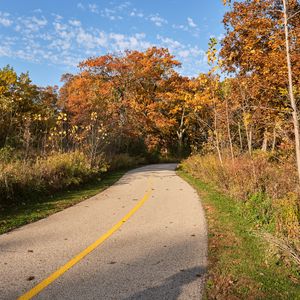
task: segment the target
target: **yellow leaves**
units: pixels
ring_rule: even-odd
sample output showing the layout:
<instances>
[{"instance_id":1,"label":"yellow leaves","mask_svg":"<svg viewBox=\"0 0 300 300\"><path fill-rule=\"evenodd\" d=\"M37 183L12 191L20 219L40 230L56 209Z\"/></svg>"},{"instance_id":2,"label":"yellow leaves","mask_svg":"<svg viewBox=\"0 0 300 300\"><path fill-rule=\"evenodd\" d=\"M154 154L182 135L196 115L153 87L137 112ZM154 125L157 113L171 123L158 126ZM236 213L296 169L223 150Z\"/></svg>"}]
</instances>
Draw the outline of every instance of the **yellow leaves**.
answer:
<instances>
[{"instance_id":1,"label":"yellow leaves","mask_svg":"<svg viewBox=\"0 0 300 300\"><path fill-rule=\"evenodd\" d=\"M247 128L248 125L250 125L252 117L253 116L249 113L243 113L243 118L244 124Z\"/></svg>"},{"instance_id":2,"label":"yellow leaves","mask_svg":"<svg viewBox=\"0 0 300 300\"><path fill-rule=\"evenodd\" d=\"M200 84L207 84L208 80L208 79L206 74L200 74L197 79L197 80L199 83Z\"/></svg>"},{"instance_id":3,"label":"yellow leaves","mask_svg":"<svg viewBox=\"0 0 300 300\"><path fill-rule=\"evenodd\" d=\"M92 112L90 117L91 121L96 121L98 117L98 116L97 112Z\"/></svg>"},{"instance_id":4,"label":"yellow leaves","mask_svg":"<svg viewBox=\"0 0 300 300\"><path fill-rule=\"evenodd\" d=\"M218 60L218 65L220 69L223 65L224 63L224 60L220 58Z\"/></svg>"},{"instance_id":5,"label":"yellow leaves","mask_svg":"<svg viewBox=\"0 0 300 300\"><path fill-rule=\"evenodd\" d=\"M7 66L2 69L0 69L0 81L2 85L7 87L16 83L17 81L17 75L16 73L11 67Z\"/></svg>"},{"instance_id":6,"label":"yellow leaves","mask_svg":"<svg viewBox=\"0 0 300 300\"><path fill-rule=\"evenodd\" d=\"M57 117L56 124L56 126L60 126L59 127L63 125L63 123L67 121L68 120L67 118L67 114L62 112L60 112Z\"/></svg>"},{"instance_id":7,"label":"yellow leaves","mask_svg":"<svg viewBox=\"0 0 300 300\"><path fill-rule=\"evenodd\" d=\"M71 129L74 133L75 132L78 130L78 126L77 125L73 125Z\"/></svg>"},{"instance_id":8,"label":"yellow leaves","mask_svg":"<svg viewBox=\"0 0 300 300\"><path fill-rule=\"evenodd\" d=\"M236 54L232 51L231 51L228 58L227 59L227 60L232 61L234 59L235 55Z\"/></svg>"},{"instance_id":9,"label":"yellow leaves","mask_svg":"<svg viewBox=\"0 0 300 300\"><path fill-rule=\"evenodd\" d=\"M33 120L36 121L41 121L45 119L40 115L42 114L34 114L33 116Z\"/></svg>"},{"instance_id":10,"label":"yellow leaves","mask_svg":"<svg viewBox=\"0 0 300 300\"><path fill-rule=\"evenodd\" d=\"M279 91L280 95L283 96L287 96L288 94L288 89L286 88L281 88L280 86Z\"/></svg>"},{"instance_id":11,"label":"yellow leaves","mask_svg":"<svg viewBox=\"0 0 300 300\"><path fill-rule=\"evenodd\" d=\"M67 133L66 130L58 130L58 128L57 127L53 127L50 132L49 135L49 136L52 140L55 137L65 137Z\"/></svg>"},{"instance_id":12,"label":"yellow leaves","mask_svg":"<svg viewBox=\"0 0 300 300\"><path fill-rule=\"evenodd\" d=\"M177 114L177 113L182 111L182 107L178 105L174 106L171 110L170 108L170 114L174 115Z\"/></svg>"},{"instance_id":13,"label":"yellow leaves","mask_svg":"<svg viewBox=\"0 0 300 300\"><path fill-rule=\"evenodd\" d=\"M217 59L217 47L216 49L217 43L218 43L216 38L215 37L211 37L209 41L208 46L209 47L206 53L209 65L213 65Z\"/></svg>"},{"instance_id":14,"label":"yellow leaves","mask_svg":"<svg viewBox=\"0 0 300 300\"><path fill-rule=\"evenodd\" d=\"M60 112L57 117L57 120L60 121L67 121L67 114L65 113Z\"/></svg>"}]
</instances>

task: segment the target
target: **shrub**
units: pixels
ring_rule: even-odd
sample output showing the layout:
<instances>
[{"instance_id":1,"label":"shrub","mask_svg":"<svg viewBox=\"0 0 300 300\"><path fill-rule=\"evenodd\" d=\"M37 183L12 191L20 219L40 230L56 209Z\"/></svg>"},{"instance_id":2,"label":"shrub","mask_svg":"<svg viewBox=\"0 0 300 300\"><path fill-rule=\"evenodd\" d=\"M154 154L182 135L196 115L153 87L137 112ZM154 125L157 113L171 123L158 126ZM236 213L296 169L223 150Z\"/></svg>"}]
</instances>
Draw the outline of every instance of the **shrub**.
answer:
<instances>
[{"instance_id":1,"label":"shrub","mask_svg":"<svg viewBox=\"0 0 300 300\"><path fill-rule=\"evenodd\" d=\"M276 235L287 239L300 251L300 216L299 201L300 197L297 185L297 173L293 163L288 161L282 162L276 161L265 153L257 152L253 156L243 155L235 158L234 161L229 156L223 157L223 167L220 163L217 156L209 154L204 156L198 155L191 156L181 164L181 168L194 176L204 182L212 184L227 195L239 202L243 213L257 225L275 233Z\"/></svg>"},{"instance_id":2,"label":"shrub","mask_svg":"<svg viewBox=\"0 0 300 300\"><path fill-rule=\"evenodd\" d=\"M62 153L55 153L45 158L39 158L33 162L27 162L18 160L13 162L1 162L0 167L0 208L24 203L42 193L48 193L81 184L97 174L106 171L106 166L104 165L100 168L91 168L88 159L83 153L75 151L76 152Z\"/></svg>"},{"instance_id":3,"label":"shrub","mask_svg":"<svg viewBox=\"0 0 300 300\"><path fill-rule=\"evenodd\" d=\"M274 205L276 218L276 228L278 232L290 239L300 238L300 215L298 203L298 195L294 193L288 193L285 197L274 201Z\"/></svg>"},{"instance_id":4,"label":"shrub","mask_svg":"<svg viewBox=\"0 0 300 300\"><path fill-rule=\"evenodd\" d=\"M12 160L14 156L14 150L13 148L9 146L4 146L6 147L0 148L0 162L4 163L5 161L6 163Z\"/></svg>"},{"instance_id":5,"label":"shrub","mask_svg":"<svg viewBox=\"0 0 300 300\"><path fill-rule=\"evenodd\" d=\"M34 167L39 175L40 181L44 183L46 190L59 190L65 187L77 185L85 181L89 178L94 174L97 173L97 169L91 169L90 165L88 160L83 153L77 152L69 152L71 153L55 154L50 156L46 159L38 159Z\"/></svg>"}]
</instances>

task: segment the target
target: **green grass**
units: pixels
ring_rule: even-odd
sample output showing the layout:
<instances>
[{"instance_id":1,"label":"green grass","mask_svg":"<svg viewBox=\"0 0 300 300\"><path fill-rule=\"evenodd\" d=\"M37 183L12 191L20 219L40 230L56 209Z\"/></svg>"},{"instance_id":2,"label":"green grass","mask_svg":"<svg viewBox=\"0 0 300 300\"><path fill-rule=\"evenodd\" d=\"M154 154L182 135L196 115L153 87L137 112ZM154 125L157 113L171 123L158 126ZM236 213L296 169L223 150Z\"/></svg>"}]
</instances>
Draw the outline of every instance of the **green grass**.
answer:
<instances>
[{"instance_id":1,"label":"green grass","mask_svg":"<svg viewBox=\"0 0 300 300\"><path fill-rule=\"evenodd\" d=\"M289 299L293 300L300 299L300 273L292 263L283 260L276 252L259 234L255 229L255 225L248 213L245 215L238 202L218 192L215 188L196 179L190 175L181 170L177 173L198 191L205 209L208 223L208 230L209 250L208 257L209 263L206 290L206 299Z\"/></svg>"},{"instance_id":2,"label":"green grass","mask_svg":"<svg viewBox=\"0 0 300 300\"><path fill-rule=\"evenodd\" d=\"M13 208L4 210L0 212L0 234L2 234L26 224L39 220L82 201L97 194L113 184L124 175L127 170L121 170L108 173L100 179L100 178L94 180L75 189L63 191L50 196L41 197L34 199L27 203Z\"/></svg>"}]
</instances>

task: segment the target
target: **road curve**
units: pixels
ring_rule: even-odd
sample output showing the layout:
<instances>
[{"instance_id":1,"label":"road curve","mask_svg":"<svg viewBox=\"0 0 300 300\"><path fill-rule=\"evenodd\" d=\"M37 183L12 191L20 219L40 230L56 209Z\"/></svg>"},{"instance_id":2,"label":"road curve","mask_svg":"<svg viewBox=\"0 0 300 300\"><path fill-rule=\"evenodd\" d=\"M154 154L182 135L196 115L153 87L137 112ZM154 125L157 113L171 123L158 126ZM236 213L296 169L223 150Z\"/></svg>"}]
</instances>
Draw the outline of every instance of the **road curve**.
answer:
<instances>
[{"instance_id":1,"label":"road curve","mask_svg":"<svg viewBox=\"0 0 300 300\"><path fill-rule=\"evenodd\" d=\"M34 299L157 299L201 299L206 263L207 241L205 217L197 193L184 181L175 174L175 164L160 164L146 166L130 171L115 184L100 194L47 218L0 236L0 299L16 299L34 287L97 240L108 231L136 206L143 197L147 199L126 222L99 246L36 295Z\"/></svg>"}]
</instances>

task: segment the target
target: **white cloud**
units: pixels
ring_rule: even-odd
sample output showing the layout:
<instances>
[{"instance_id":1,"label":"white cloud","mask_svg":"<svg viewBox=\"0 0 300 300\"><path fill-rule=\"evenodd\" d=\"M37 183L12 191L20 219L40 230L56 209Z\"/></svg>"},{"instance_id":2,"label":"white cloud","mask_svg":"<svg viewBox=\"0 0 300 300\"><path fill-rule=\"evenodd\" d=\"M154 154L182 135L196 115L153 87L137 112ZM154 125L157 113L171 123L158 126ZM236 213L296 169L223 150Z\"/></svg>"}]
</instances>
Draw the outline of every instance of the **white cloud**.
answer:
<instances>
[{"instance_id":1,"label":"white cloud","mask_svg":"<svg viewBox=\"0 0 300 300\"><path fill-rule=\"evenodd\" d=\"M157 39L159 42L158 46L161 47L167 47L170 51L173 54L179 58L184 64L186 69L188 65L189 67L195 69L196 67L195 62L199 62L201 65L204 64L206 57L205 51L201 49L197 46L193 46L189 44L185 44L169 37L164 37L160 35L157 35Z\"/></svg>"},{"instance_id":2,"label":"white cloud","mask_svg":"<svg viewBox=\"0 0 300 300\"><path fill-rule=\"evenodd\" d=\"M9 47L5 45L0 45L0 57L10 57L12 56L10 47Z\"/></svg>"},{"instance_id":3,"label":"white cloud","mask_svg":"<svg viewBox=\"0 0 300 300\"><path fill-rule=\"evenodd\" d=\"M91 13L98 14L102 17L108 19L112 21L122 20L127 17L135 17L139 18L144 19L153 23L159 27L163 26L164 24L168 24L168 21L159 15L158 13L154 14L146 15L141 11L135 8L130 7L133 5L128 0L118 5L114 5L114 2L109 2L109 6L103 8L93 3L88 4L85 6L81 3L77 3L77 7L83 9L83 10L87 8Z\"/></svg>"},{"instance_id":4,"label":"white cloud","mask_svg":"<svg viewBox=\"0 0 300 300\"><path fill-rule=\"evenodd\" d=\"M217 40L220 41L223 39L224 39L225 35L222 33L217 36Z\"/></svg>"},{"instance_id":5,"label":"white cloud","mask_svg":"<svg viewBox=\"0 0 300 300\"><path fill-rule=\"evenodd\" d=\"M205 56L206 55L204 50L200 49L196 46L195 46L191 48L190 49L191 56L192 55L196 57L202 55L203 57L203 55Z\"/></svg>"},{"instance_id":6,"label":"white cloud","mask_svg":"<svg viewBox=\"0 0 300 300\"><path fill-rule=\"evenodd\" d=\"M114 49L114 50L121 51L127 49L128 49L129 45L128 42L123 34L111 33L109 37L112 41L112 45Z\"/></svg>"},{"instance_id":7,"label":"white cloud","mask_svg":"<svg viewBox=\"0 0 300 300\"><path fill-rule=\"evenodd\" d=\"M1 41L0 50L0 56L7 57L11 57L12 55L12 49L15 43L14 38L9 37L5 37L1 35L0 36Z\"/></svg>"},{"instance_id":8,"label":"white cloud","mask_svg":"<svg viewBox=\"0 0 300 300\"><path fill-rule=\"evenodd\" d=\"M140 12L136 9L134 8L129 14L130 17L133 17L144 18L144 13Z\"/></svg>"},{"instance_id":9,"label":"white cloud","mask_svg":"<svg viewBox=\"0 0 300 300\"><path fill-rule=\"evenodd\" d=\"M12 23L12 21L6 18L1 18L0 16L0 24L4 26L5 27L9 27Z\"/></svg>"},{"instance_id":10,"label":"white cloud","mask_svg":"<svg viewBox=\"0 0 300 300\"><path fill-rule=\"evenodd\" d=\"M10 19L9 18L10 14L6 13L0 12L0 25L5 26L3 27L8 27L12 25L13 23L14 22Z\"/></svg>"},{"instance_id":11,"label":"white cloud","mask_svg":"<svg viewBox=\"0 0 300 300\"><path fill-rule=\"evenodd\" d=\"M125 3L122 3L115 8L118 10L123 10L129 7L130 5L131 7L131 2L127 1L123 2Z\"/></svg>"},{"instance_id":12,"label":"white cloud","mask_svg":"<svg viewBox=\"0 0 300 300\"><path fill-rule=\"evenodd\" d=\"M56 39L54 40L53 40L51 44L49 46L50 49L55 49L59 51L62 51L67 50L71 48L71 44L70 40L64 39Z\"/></svg>"},{"instance_id":13,"label":"white cloud","mask_svg":"<svg viewBox=\"0 0 300 300\"><path fill-rule=\"evenodd\" d=\"M88 9L93 13L97 13L95 14L99 13L98 6L95 4L88 4Z\"/></svg>"},{"instance_id":14,"label":"white cloud","mask_svg":"<svg viewBox=\"0 0 300 300\"><path fill-rule=\"evenodd\" d=\"M144 50L150 47L151 45L152 44L145 40L146 36L144 33L138 33L131 36L127 36L123 34L115 33L110 33L109 38L111 43L111 47L116 51L123 51L128 49L131 50Z\"/></svg>"},{"instance_id":15,"label":"white cloud","mask_svg":"<svg viewBox=\"0 0 300 300\"><path fill-rule=\"evenodd\" d=\"M160 35L157 35L155 40L150 41L148 36L144 32L139 32L131 34L126 34L122 32L106 32L97 28L87 26L78 19L72 18L68 19L56 14L50 14L47 19L41 15L11 16L6 13L0 15L9 19L14 20L11 29L14 33L6 36L0 35L1 42L0 49L0 56L5 57L12 57L37 63L60 65L66 68L72 68L87 57L102 55L108 52L118 52L126 50L137 50L142 51L152 46L169 48L171 53L178 57L185 64L181 71L189 74L204 64L205 58L205 52L196 46L184 43L177 39ZM131 7L129 3L119 8L116 6L112 9L107 8L99 9L99 17L102 13L107 18L118 18L118 16L137 17L149 22L153 22L154 26L162 26L169 23L158 14L146 15L143 12ZM181 25L188 27L187 32L195 31L198 29L186 26L188 25ZM91 9L86 4L85 9ZM122 8L123 12L118 10Z\"/></svg>"},{"instance_id":16,"label":"white cloud","mask_svg":"<svg viewBox=\"0 0 300 300\"><path fill-rule=\"evenodd\" d=\"M168 37L163 37L159 35L157 35L157 39L161 41L163 44L165 46L169 48L175 49L182 48L185 46L179 42Z\"/></svg>"},{"instance_id":17,"label":"white cloud","mask_svg":"<svg viewBox=\"0 0 300 300\"><path fill-rule=\"evenodd\" d=\"M92 34L85 32L81 27L78 33L76 38L77 42L77 43L82 45L87 48L93 48L95 47L94 38Z\"/></svg>"},{"instance_id":18,"label":"white cloud","mask_svg":"<svg viewBox=\"0 0 300 300\"><path fill-rule=\"evenodd\" d=\"M62 23L58 21L54 21L56 22L53 22L53 24L55 31L59 33L60 35L61 33L61 32L67 29L67 25Z\"/></svg>"},{"instance_id":19,"label":"white cloud","mask_svg":"<svg viewBox=\"0 0 300 300\"><path fill-rule=\"evenodd\" d=\"M81 22L78 20L70 20L69 23L70 25L78 27L81 26Z\"/></svg>"},{"instance_id":20,"label":"white cloud","mask_svg":"<svg viewBox=\"0 0 300 300\"><path fill-rule=\"evenodd\" d=\"M95 4L88 4L88 10L93 13L96 14L100 14L102 17L107 18L112 21L124 19L123 18L121 14L127 8L131 5L131 3L127 1L123 3L122 3L119 5L112 8L110 8L106 7L100 10L98 6Z\"/></svg>"},{"instance_id":21,"label":"white cloud","mask_svg":"<svg viewBox=\"0 0 300 300\"><path fill-rule=\"evenodd\" d=\"M55 19L57 21L61 20L64 18L62 16L58 14L53 13L51 14Z\"/></svg>"},{"instance_id":22,"label":"white cloud","mask_svg":"<svg viewBox=\"0 0 300 300\"><path fill-rule=\"evenodd\" d=\"M16 26L16 30L19 31L21 30L28 34L35 32L37 32L41 29L45 27L48 23L48 22L44 16L37 18L36 16L33 16L29 17L18 17L17 19L18 25Z\"/></svg>"},{"instance_id":23,"label":"white cloud","mask_svg":"<svg viewBox=\"0 0 300 300\"><path fill-rule=\"evenodd\" d=\"M132 5L131 2L127 1L124 2L118 5L113 5L113 2L110 2L110 6L109 8L107 7L101 10L101 16L105 17L113 21L117 20L121 20L125 17L130 16L129 7ZM135 10L134 8L133 11Z\"/></svg>"},{"instance_id":24,"label":"white cloud","mask_svg":"<svg viewBox=\"0 0 300 300\"><path fill-rule=\"evenodd\" d=\"M77 8L84 10L85 9L84 5L80 2L77 4Z\"/></svg>"},{"instance_id":25,"label":"white cloud","mask_svg":"<svg viewBox=\"0 0 300 300\"><path fill-rule=\"evenodd\" d=\"M118 13L114 10L106 8L105 7L102 11L101 9L101 16L109 19L113 21L116 20L120 20L124 18L121 15L117 14Z\"/></svg>"},{"instance_id":26,"label":"white cloud","mask_svg":"<svg viewBox=\"0 0 300 300\"><path fill-rule=\"evenodd\" d=\"M197 26L193 20L193 19L189 17L187 18L188 24L189 26L193 28L197 27Z\"/></svg>"},{"instance_id":27,"label":"white cloud","mask_svg":"<svg viewBox=\"0 0 300 300\"><path fill-rule=\"evenodd\" d=\"M181 57L186 58L190 55L190 51L188 50L182 50L178 52L178 55Z\"/></svg>"},{"instance_id":28,"label":"white cloud","mask_svg":"<svg viewBox=\"0 0 300 300\"><path fill-rule=\"evenodd\" d=\"M144 33L136 33L135 35L138 39L142 39L146 38L146 34Z\"/></svg>"},{"instance_id":29,"label":"white cloud","mask_svg":"<svg viewBox=\"0 0 300 300\"><path fill-rule=\"evenodd\" d=\"M177 29L183 30L184 31L188 31L188 27L184 25L178 25L174 24L173 23L172 28Z\"/></svg>"},{"instance_id":30,"label":"white cloud","mask_svg":"<svg viewBox=\"0 0 300 300\"><path fill-rule=\"evenodd\" d=\"M157 14L153 15L151 15L147 18L157 26L160 27L164 24L167 24L168 22L167 20L161 17Z\"/></svg>"},{"instance_id":31,"label":"white cloud","mask_svg":"<svg viewBox=\"0 0 300 300\"><path fill-rule=\"evenodd\" d=\"M45 18L46 17L43 17L39 19L35 17L31 17L33 18L31 19L33 23L35 23L38 27L42 27L46 26L48 22Z\"/></svg>"},{"instance_id":32,"label":"white cloud","mask_svg":"<svg viewBox=\"0 0 300 300\"><path fill-rule=\"evenodd\" d=\"M200 30L197 25L191 17L188 17L187 20L187 24L173 24L172 27L173 28L177 30L177 29L188 32L194 36L197 37L199 37Z\"/></svg>"},{"instance_id":33,"label":"white cloud","mask_svg":"<svg viewBox=\"0 0 300 300\"><path fill-rule=\"evenodd\" d=\"M106 35L102 32L96 35L85 31L83 28L79 28L76 39L77 43L85 48L90 49L91 49L108 46L107 45L107 39Z\"/></svg>"}]
</instances>

